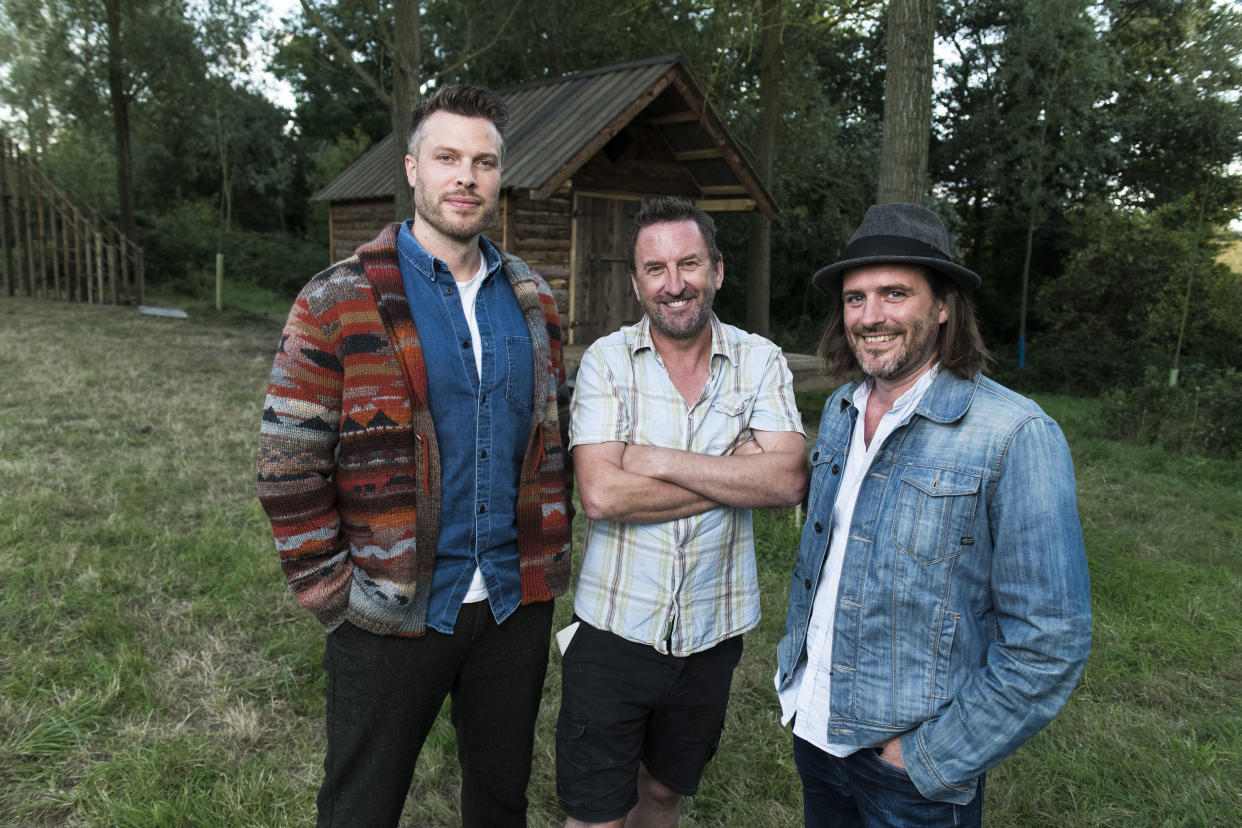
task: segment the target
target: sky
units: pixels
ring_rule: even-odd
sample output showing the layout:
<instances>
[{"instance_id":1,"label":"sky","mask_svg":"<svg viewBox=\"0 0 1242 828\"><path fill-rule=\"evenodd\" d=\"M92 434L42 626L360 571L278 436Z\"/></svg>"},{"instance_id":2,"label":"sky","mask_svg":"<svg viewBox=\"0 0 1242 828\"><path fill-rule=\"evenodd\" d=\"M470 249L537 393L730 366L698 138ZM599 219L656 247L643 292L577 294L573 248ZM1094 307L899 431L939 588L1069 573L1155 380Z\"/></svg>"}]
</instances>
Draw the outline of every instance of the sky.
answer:
<instances>
[{"instance_id":1,"label":"sky","mask_svg":"<svg viewBox=\"0 0 1242 828\"><path fill-rule=\"evenodd\" d=\"M254 78L267 98L277 104L290 110L294 108L295 102L290 86L267 73L266 64L270 56L269 47L261 38L253 46L255 54L259 55L254 72ZM264 28L277 29L282 18L297 16L300 12L299 0L268 0L268 10L264 17Z\"/></svg>"}]
</instances>

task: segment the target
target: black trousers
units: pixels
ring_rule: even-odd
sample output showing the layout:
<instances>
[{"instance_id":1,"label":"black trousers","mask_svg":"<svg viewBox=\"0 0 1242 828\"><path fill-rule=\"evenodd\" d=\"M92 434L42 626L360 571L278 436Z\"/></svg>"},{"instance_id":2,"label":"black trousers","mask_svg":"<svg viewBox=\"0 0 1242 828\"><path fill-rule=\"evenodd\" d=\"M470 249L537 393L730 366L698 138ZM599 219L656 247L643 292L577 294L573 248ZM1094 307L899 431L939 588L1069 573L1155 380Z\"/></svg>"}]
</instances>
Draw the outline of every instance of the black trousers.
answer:
<instances>
[{"instance_id":1,"label":"black trousers","mask_svg":"<svg viewBox=\"0 0 1242 828\"><path fill-rule=\"evenodd\" d=\"M524 826L536 720L547 666L553 606L551 600L521 607L497 626L487 601L463 605L452 636L430 631L420 639L375 635L347 623L328 635L324 663L328 675L325 780L317 797L319 828L397 826L419 754L446 695L451 695L451 720L456 731L462 775L462 825L467 826Z\"/></svg>"}]
</instances>

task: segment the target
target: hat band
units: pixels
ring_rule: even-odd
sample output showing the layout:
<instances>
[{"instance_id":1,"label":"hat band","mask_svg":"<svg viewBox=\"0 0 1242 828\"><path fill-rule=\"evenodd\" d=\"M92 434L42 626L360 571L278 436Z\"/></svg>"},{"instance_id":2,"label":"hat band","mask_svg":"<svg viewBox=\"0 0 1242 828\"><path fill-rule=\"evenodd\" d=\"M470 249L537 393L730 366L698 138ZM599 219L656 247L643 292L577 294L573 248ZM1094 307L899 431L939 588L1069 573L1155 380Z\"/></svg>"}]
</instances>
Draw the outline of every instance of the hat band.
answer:
<instances>
[{"instance_id":1,"label":"hat band","mask_svg":"<svg viewBox=\"0 0 1242 828\"><path fill-rule=\"evenodd\" d=\"M868 258L891 257L898 258L907 257L940 259L951 263L952 259L933 245L904 236L882 235L871 235L858 238L847 244L841 255L841 261Z\"/></svg>"}]
</instances>

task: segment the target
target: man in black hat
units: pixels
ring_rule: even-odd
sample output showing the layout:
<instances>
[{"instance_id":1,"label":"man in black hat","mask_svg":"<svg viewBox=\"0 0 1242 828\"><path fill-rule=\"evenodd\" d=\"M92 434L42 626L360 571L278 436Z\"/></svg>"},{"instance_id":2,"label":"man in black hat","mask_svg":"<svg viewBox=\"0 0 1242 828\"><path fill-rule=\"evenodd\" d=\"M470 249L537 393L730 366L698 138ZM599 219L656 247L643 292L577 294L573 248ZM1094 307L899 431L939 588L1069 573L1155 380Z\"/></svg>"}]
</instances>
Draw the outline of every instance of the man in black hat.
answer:
<instances>
[{"instance_id":1,"label":"man in black hat","mask_svg":"<svg viewBox=\"0 0 1242 828\"><path fill-rule=\"evenodd\" d=\"M984 774L1049 722L1062 708L1083 670L1090 647L1089 584L1069 449L1059 428L1035 403L982 376L987 356L968 296L981 277L951 260L946 230L936 214L917 205L894 203L871 207L838 262L815 272L813 284L836 300L819 351L827 376L855 377L826 401L811 456L812 475L806 520L793 576L776 680L784 723L793 723L795 761L803 781L807 826L981 825Z\"/></svg>"}]
</instances>

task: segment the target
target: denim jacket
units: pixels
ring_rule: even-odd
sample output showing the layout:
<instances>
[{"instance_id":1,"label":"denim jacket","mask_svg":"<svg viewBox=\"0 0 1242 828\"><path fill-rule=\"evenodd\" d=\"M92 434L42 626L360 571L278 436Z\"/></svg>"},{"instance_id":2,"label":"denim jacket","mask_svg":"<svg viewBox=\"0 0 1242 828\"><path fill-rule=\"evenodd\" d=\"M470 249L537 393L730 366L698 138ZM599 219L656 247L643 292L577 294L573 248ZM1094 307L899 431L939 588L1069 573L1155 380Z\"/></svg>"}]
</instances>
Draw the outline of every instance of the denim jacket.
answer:
<instances>
[{"instance_id":1,"label":"denim jacket","mask_svg":"<svg viewBox=\"0 0 1242 828\"><path fill-rule=\"evenodd\" d=\"M833 640L828 741L836 744L873 746L900 734L902 758L913 783L929 799L965 804L974 797L978 777L1024 743L1059 712L1084 669L1090 646L1089 584L1070 452L1059 426L1034 403L980 375L967 381L943 370L908 421L889 435L864 478L855 508L838 592ZM778 686L784 688L805 654L807 624L829 544L827 531L857 413L847 384L826 402L811 457L812 471L806 520L791 583L785 634L778 646Z\"/></svg>"}]
</instances>

